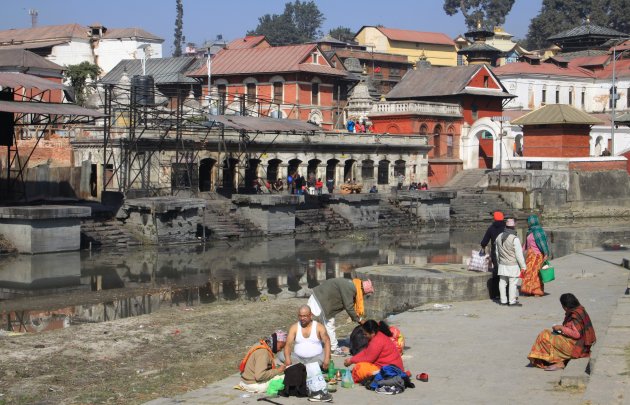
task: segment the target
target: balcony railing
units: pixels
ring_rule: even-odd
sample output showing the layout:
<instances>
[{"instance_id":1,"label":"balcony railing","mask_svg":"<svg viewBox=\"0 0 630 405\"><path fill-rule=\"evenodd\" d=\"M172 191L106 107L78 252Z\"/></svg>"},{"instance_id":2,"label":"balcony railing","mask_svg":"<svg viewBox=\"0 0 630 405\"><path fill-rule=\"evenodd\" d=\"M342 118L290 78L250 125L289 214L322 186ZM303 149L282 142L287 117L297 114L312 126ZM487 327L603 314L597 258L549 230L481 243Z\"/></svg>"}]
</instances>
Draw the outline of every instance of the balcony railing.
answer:
<instances>
[{"instance_id":1,"label":"balcony railing","mask_svg":"<svg viewBox=\"0 0 630 405\"><path fill-rule=\"evenodd\" d=\"M372 113L381 114L412 113L444 115L461 117L462 115L461 107L457 104L443 103L412 101L387 101L374 104L372 108Z\"/></svg>"}]
</instances>

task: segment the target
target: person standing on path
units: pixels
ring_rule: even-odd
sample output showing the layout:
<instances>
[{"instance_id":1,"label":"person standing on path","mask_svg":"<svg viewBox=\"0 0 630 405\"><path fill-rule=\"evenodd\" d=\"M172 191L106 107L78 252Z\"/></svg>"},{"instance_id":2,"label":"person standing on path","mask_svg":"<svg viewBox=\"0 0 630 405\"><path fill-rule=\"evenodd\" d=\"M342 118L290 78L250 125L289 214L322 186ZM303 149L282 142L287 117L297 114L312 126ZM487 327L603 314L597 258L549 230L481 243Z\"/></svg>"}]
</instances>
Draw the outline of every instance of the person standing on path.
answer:
<instances>
[{"instance_id":1,"label":"person standing on path","mask_svg":"<svg viewBox=\"0 0 630 405\"><path fill-rule=\"evenodd\" d=\"M488 282L488 288L491 299L499 299L499 286L498 265L496 255L496 237L503 232L505 228L504 214L500 211L495 211L493 214L493 223L489 226L480 243L483 252L490 242L491 247L492 277Z\"/></svg>"},{"instance_id":2,"label":"person standing on path","mask_svg":"<svg viewBox=\"0 0 630 405\"><path fill-rule=\"evenodd\" d=\"M500 301L500 305L521 306L523 305L517 301L517 281L521 273L526 267L525 261L522 250L522 246L515 229L515 218L508 218L506 221L505 230L497 236L496 241L497 250L496 254L498 266ZM509 286L508 296L506 298L506 286Z\"/></svg>"},{"instance_id":3,"label":"person standing on path","mask_svg":"<svg viewBox=\"0 0 630 405\"><path fill-rule=\"evenodd\" d=\"M335 329L335 316L344 309L354 322L361 323L365 314L364 305L364 296L374 293L374 289L370 280L351 279L341 278L333 278L325 281L315 288L307 303L315 316L319 317L321 323L325 325L331 345L330 348L333 354L338 355L346 355L338 346Z\"/></svg>"},{"instance_id":4,"label":"person standing on path","mask_svg":"<svg viewBox=\"0 0 630 405\"><path fill-rule=\"evenodd\" d=\"M540 275L540 271L549 255L549 247L544 229L540 225L537 215L531 215L527 218L528 228L524 249L527 251L526 258L526 263L527 267L523 279L523 283L521 287L521 293L536 296L544 296L544 287Z\"/></svg>"}]
</instances>

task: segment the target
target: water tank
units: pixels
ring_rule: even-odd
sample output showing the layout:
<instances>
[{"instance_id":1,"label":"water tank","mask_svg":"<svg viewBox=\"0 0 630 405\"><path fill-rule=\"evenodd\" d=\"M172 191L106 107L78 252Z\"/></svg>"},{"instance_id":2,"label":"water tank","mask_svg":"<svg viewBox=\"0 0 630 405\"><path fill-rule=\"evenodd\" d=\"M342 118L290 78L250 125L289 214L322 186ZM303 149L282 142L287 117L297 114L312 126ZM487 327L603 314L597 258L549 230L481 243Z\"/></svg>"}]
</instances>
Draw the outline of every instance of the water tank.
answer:
<instances>
[{"instance_id":1,"label":"water tank","mask_svg":"<svg viewBox=\"0 0 630 405\"><path fill-rule=\"evenodd\" d=\"M137 75L132 77L131 84L132 103L134 104L148 106L155 105L155 95L154 80L152 76L146 75Z\"/></svg>"}]
</instances>

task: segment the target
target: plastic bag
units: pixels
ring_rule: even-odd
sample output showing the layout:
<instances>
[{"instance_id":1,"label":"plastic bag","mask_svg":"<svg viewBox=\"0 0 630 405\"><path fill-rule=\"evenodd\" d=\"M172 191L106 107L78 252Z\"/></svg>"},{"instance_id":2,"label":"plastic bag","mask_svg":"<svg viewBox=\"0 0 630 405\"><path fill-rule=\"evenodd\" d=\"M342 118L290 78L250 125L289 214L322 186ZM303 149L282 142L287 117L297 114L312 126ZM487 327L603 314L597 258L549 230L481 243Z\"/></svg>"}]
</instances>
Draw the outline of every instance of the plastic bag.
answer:
<instances>
[{"instance_id":1,"label":"plastic bag","mask_svg":"<svg viewBox=\"0 0 630 405\"><path fill-rule=\"evenodd\" d=\"M344 374L342 378L342 382L341 384L343 388L353 388L354 384L354 383L351 372L349 369L344 369Z\"/></svg>"},{"instance_id":2,"label":"plastic bag","mask_svg":"<svg viewBox=\"0 0 630 405\"><path fill-rule=\"evenodd\" d=\"M314 362L305 364L307 375L306 383L307 387L311 393L319 391L326 391L327 385L319 365L317 362Z\"/></svg>"},{"instance_id":3,"label":"plastic bag","mask_svg":"<svg viewBox=\"0 0 630 405\"><path fill-rule=\"evenodd\" d=\"M476 250L472 250L471 257L468 264L468 271L484 272L488 272L490 269L491 260L489 255L484 254L482 255Z\"/></svg>"}]
</instances>

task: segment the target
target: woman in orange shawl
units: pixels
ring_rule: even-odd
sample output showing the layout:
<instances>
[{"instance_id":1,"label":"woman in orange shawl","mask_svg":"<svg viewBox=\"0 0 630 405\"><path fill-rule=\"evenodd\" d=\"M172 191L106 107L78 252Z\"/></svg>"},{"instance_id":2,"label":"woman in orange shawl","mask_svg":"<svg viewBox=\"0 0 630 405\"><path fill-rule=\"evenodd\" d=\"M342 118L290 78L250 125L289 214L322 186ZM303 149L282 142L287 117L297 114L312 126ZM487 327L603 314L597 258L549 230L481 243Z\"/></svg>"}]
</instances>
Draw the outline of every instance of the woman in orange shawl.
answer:
<instances>
[{"instance_id":1,"label":"woman in orange shawl","mask_svg":"<svg viewBox=\"0 0 630 405\"><path fill-rule=\"evenodd\" d=\"M569 360L575 358L589 357L592 345L596 343L596 335L589 316L576 297L572 294L567 293L560 296L560 302L565 312L565 318L562 325L554 325L552 330L546 329L539 334L528 356L531 366L543 368L547 371L553 371L563 369Z\"/></svg>"}]
</instances>

